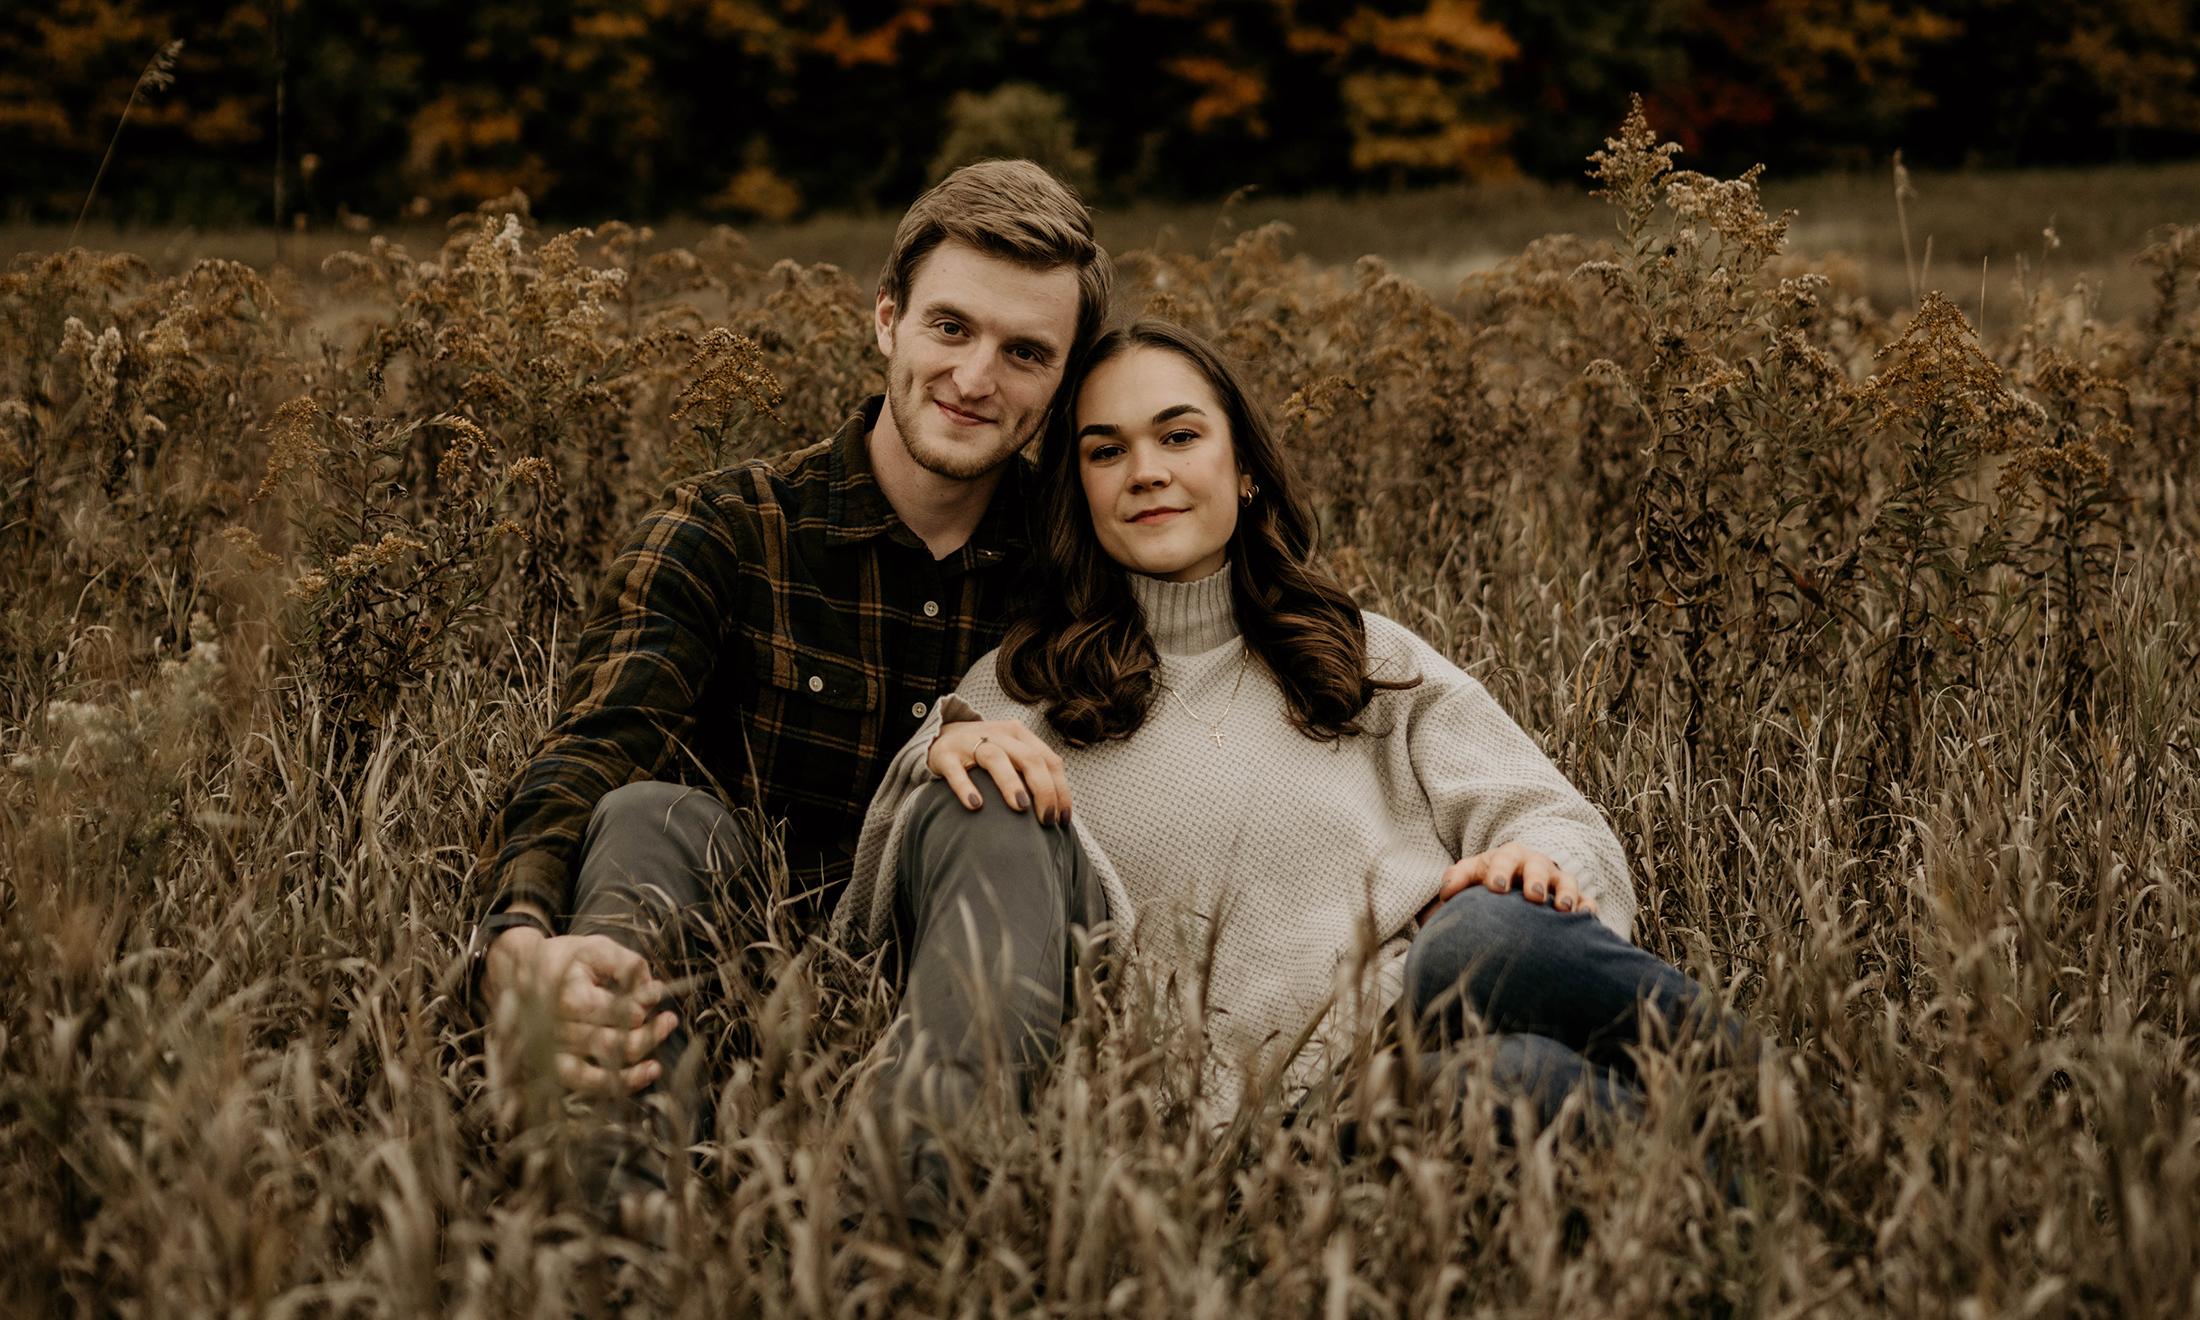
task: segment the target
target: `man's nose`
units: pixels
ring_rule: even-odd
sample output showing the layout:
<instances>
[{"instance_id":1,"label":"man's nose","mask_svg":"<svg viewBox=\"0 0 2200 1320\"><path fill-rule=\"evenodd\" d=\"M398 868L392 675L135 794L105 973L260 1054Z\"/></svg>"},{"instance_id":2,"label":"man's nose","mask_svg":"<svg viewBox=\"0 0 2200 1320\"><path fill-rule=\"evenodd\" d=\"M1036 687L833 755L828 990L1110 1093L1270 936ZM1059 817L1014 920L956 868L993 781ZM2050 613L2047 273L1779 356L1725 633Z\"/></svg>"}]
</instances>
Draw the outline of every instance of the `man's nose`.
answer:
<instances>
[{"instance_id":1,"label":"man's nose","mask_svg":"<svg viewBox=\"0 0 2200 1320\"><path fill-rule=\"evenodd\" d=\"M971 344L964 352L953 368L951 376L959 395L966 400L984 398L994 392L995 380L990 349L981 344Z\"/></svg>"}]
</instances>

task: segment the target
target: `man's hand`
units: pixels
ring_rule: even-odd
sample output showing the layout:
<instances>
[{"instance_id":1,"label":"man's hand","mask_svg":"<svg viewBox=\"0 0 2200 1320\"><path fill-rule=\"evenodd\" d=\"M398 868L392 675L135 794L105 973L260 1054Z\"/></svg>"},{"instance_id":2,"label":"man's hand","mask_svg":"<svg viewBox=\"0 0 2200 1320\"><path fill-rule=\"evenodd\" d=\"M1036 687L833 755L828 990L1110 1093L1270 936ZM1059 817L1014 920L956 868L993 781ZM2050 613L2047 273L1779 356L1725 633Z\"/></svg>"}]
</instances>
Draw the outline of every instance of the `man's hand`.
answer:
<instances>
[{"instance_id":1,"label":"man's hand","mask_svg":"<svg viewBox=\"0 0 2200 1320\"><path fill-rule=\"evenodd\" d=\"M1525 899L1540 905L1548 900L1558 911L1595 914L1596 902L1581 892L1576 882L1547 855L1514 842L1455 862L1442 873L1438 894L1419 914L1424 923L1448 900L1468 888L1479 884L1503 895L1518 880Z\"/></svg>"},{"instance_id":2,"label":"man's hand","mask_svg":"<svg viewBox=\"0 0 2200 1320\"><path fill-rule=\"evenodd\" d=\"M927 759L928 768L946 783L968 810L979 810L983 801L968 772L980 766L990 773L1008 806L1019 812L1033 806L1041 823L1052 825L1068 818L1071 798L1061 758L1025 725L1014 721L957 722L946 726L932 743Z\"/></svg>"},{"instance_id":3,"label":"man's hand","mask_svg":"<svg viewBox=\"0 0 2200 1320\"><path fill-rule=\"evenodd\" d=\"M559 1079L572 1089L606 1096L635 1091L657 1080L663 1069L649 1057L678 1024L672 1011L651 1012L665 997L666 987L652 976L645 958L604 935L549 936L527 927L514 927L499 934L487 951L482 987L499 1033L510 1034L522 1009L538 1005L554 1022L556 1046L555 1066Z\"/></svg>"}]
</instances>

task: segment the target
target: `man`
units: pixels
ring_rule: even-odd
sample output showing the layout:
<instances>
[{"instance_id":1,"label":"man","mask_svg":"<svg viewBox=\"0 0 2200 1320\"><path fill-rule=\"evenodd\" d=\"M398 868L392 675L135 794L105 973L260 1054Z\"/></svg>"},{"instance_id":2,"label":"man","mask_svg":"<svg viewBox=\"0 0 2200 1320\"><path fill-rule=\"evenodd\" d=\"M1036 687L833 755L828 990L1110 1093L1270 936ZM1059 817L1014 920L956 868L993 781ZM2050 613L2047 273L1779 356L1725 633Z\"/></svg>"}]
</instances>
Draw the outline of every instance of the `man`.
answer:
<instances>
[{"instance_id":1,"label":"man","mask_svg":"<svg viewBox=\"0 0 2200 1320\"><path fill-rule=\"evenodd\" d=\"M797 918L820 923L846 880L863 811L886 763L1005 627L1010 587L1026 546L1027 465L1016 456L1041 426L1072 354L1096 336L1106 313L1112 270L1076 197L1038 166L1018 161L965 166L919 199L899 224L875 299L875 335L888 367L887 395L866 401L835 436L782 459L713 472L677 488L613 564L610 587L581 637L559 717L516 781L482 857L492 899L471 944L486 1005L513 1005L527 994L551 1020L557 1077L573 1089L602 1096L663 1094L687 1039L664 975L690 918L727 879L760 869L759 829L781 823ZM961 725L948 734L957 762L994 768L1014 813L970 811L969 829L1058 829L1069 802L1055 756L1019 726ZM617 1152L578 1170L605 1210L662 1185L662 1156ZM940 843L949 870L987 855L983 842L947 837L960 822L945 823ZM676 1137L691 1105L667 1096ZM727 801L762 811L737 816Z\"/></svg>"}]
</instances>

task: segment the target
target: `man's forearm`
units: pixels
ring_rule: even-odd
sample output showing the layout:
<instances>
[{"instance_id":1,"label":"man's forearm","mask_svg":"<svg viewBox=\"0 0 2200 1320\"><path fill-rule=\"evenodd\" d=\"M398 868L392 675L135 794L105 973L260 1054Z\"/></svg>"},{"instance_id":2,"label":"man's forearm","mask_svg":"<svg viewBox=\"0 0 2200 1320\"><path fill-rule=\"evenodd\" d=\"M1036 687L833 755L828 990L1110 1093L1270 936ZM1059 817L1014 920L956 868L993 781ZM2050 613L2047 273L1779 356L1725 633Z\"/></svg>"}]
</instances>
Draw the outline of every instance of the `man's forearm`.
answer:
<instances>
[{"instance_id":1,"label":"man's forearm","mask_svg":"<svg viewBox=\"0 0 2200 1320\"><path fill-rule=\"evenodd\" d=\"M556 917L537 903L526 899L516 899L504 905L504 911L536 918L552 929L555 929Z\"/></svg>"},{"instance_id":2,"label":"man's forearm","mask_svg":"<svg viewBox=\"0 0 2200 1320\"><path fill-rule=\"evenodd\" d=\"M635 779L660 777L674 749L692 742L695 701L714 679L729 622L741 614L732 537L711 504L695 487L678 489L670 506L649 516L614 563L597 609L580 633L560 715L511 788L484 856L492 911L526 901L551 917L571 911L573 865L591 815L603 795Z\"/></svg>"},{"instance_id":3,"label":"man's forearm","mask_svg":"<svg viewBox=\"0 0 2200 1320\"><path fill-rule=\"evenodd\" d=\"M530 830L515 837L505 837L485 851L483 858L486 903L483 916L523 907L553 923L571 909L571 871L568 861L569 848L556 835Z\"/></svg>"}]
</instances>

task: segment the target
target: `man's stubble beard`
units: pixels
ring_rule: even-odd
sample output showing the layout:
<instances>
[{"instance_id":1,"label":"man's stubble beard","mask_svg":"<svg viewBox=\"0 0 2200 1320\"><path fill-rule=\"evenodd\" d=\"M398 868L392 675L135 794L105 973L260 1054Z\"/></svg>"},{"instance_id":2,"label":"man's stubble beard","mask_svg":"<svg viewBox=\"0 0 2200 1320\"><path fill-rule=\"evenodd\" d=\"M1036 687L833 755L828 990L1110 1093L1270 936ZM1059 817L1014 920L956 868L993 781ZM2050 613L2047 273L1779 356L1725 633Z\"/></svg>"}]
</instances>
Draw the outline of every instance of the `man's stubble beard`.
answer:
<instances>
[{"instance_id":1,"label":"man's stubble beard","mask_svg":"<svg viewBox=\"0 0 2200 1320\"><path fill-rule=\"evenodd\" d=\"M1021 435L1011 434L1002 426L999 449L981 453L932 446L922 439L915 423L933 410L928 398L920 396L913 374L890 360L887 405L905 450L913 462L927 471L950 480L967 481L978 479L1005 463L1030 440L1037 424L1027 425Z\"/></svg>"}]
</instances>

